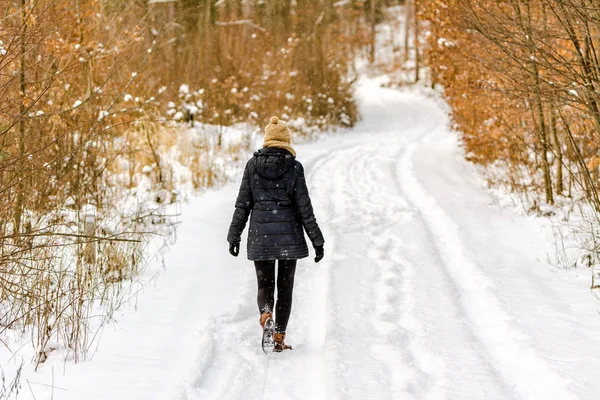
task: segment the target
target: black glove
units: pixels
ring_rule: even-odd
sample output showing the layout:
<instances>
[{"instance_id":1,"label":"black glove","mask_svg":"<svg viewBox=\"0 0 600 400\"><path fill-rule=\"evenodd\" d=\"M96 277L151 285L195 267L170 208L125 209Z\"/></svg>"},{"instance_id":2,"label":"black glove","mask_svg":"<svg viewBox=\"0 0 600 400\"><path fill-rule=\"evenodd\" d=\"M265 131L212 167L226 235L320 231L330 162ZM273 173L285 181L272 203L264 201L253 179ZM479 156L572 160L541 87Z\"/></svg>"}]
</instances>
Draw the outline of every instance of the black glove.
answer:
<instances>
[{"instance_id":1,"label":"black glove","mask_svg":"<svg viewBox=\"0 0 600 400\"><path fill-rule=\"evenodd\" d=\"M315 249L316 256L314 260L315 262L316 263L317 263L323 259L324 255L324 247L322 246L316 246Z\"/></svg>"},{"instance_id":2,"label":"black glove","mask_svg":"<svg viewBox=\"0 0 600 400\"><path fill-rule=\"evenodd\" d=\"M230 243L229 247L229 251L232 256L236 257L239 255L240 243L238 242L234 243Z\"/></svg>"}]
</instances>

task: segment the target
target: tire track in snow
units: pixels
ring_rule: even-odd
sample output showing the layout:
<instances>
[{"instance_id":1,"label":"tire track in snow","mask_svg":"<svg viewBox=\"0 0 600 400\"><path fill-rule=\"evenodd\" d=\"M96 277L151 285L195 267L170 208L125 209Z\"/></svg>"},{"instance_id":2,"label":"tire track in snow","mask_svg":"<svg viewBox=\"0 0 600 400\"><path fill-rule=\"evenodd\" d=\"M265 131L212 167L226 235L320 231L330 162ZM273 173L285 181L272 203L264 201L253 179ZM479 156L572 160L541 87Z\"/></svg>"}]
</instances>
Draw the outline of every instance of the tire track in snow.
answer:
<instances>
[{"instance_id":1,"label":"tire track in snow","mask_svg":"<svg viewBox=\"0 0 600 400\"><path fill-rule=\"evenodd\" d=\"M264 356L259 350L259 330L254 303L252 270L245 270L248 282L235 307L220 313L210 319L200 336L200 345L195 349L198 369L193 372L193 377L175 398L182 400L218 399L259 398L261 379L266 377L265 361ZM244 397L244 393L252 394L256 397Z\"/></svg>"},{"instance_id":2,"label":"tire track in snow","mask_svg":"<svg viewBox=\"0 0 600 400\"><path fill-rule=\"evenodd\" d=\"M335 348L334 363L339 365L341 381L346 389L337 392L339 398L402 398L438 398L436 381L419 367L421 359L428 356L427 350L414 345L416 334L411 329L419 328L415 323L409 328L398 322L403 314L410 313L409 305L412 300L406 297L412 283L406 279L407 266L398 262L396 243L399 239L395 228L403 219L412 217L407 203L395 193L386 192L389 180L388 166L393 164L396 146L391 148L394 153L382 159L382 148L369 144L366 137L358 147L344 151L340 161L339 153L325 167L326 172L319 173L316 187L329 187L326 198L317 197L317 201L328 201L330 205L328 209L335 217L328 221L328 238L334 238L330 266L334 279L330 288L331 325L327 333L334 346L327 349L331 357ZM398 286L403 286L397 295ZM429 355L428 361L435 357Z\"/></svg>"},{"instance_id":3,"label":"tire track in snow","mask_svg":"<svg viewBox=\"0 0 600 400\"><path fill-rule=\"evenodd\" d=\"M365 144L361 157L354 164L362 171L369 171L369 174L351 174L362 178L363 184L359 194L364 197L362 210L371 215L367 222L367 236L374 245L368 255L379 273L374 292L378 298L375 304L373 322L377 335L370 349L371 354L386 365L388 379L389 395L395 398L401 394L403 398L434 399L442 398L441 389L443 378L441 372L441 361L421 343L423 329L414 314L414 285L415 267L402 257L400 245L404 242L398 227L413 218L413 213L408 204L394 185L390 185L390 172L399 153L405 152L405 141L397 139L383 145Z\"/></svg>"},{"instance_id":4,"label":"tire track in snow","mask_svg":"<svg viewBox=\"0 0 600 400\"><path fill-rule=\"evenodd\" d=\"M356 209L361 207L353 193L358 183L351 180L352 163L362 151L362 143L335 153L321 168L315 169L314 182L314 202L325 205L330 216L323 225L328 243L328 259L326 264L316 268L327 268L329 272L326 305L329 311L325 310L327 325L325 345L330 373L336 386L330 385L328 392L330 398L385 398L385 386L381 376L381 363L370 356L367 350L371 328L369 319L364 316L366 309L372 307L369 288L362 285L360 281L368 281L361 277L361 262L347 246L346 237L355 235L350 228L360 229L365 226L355 215Z\"/></svg>"},{"instance_id":5,"label":"tire track in snow","mask_svg":"<svg viewBox=\"0 0 600 400\"><path fill-rule=\"evenodd\" d=\"M433 244L443 263L443 267L459 294L459 300L463 311L477 340L481 343L492 362L492 366L513 390L517 398L528 399L540 399L557 398L567 400L576 398L566 389L567 382L557 374L540 358L536 355L533 349L527 342L527 337L513 326L510 315L504 311L500 302L493 292L493 284L465 254L460 238L459 227L452 219L437 203L436 199L427 192L419 182L415 174L411 158L415 155L419 142L408 144L407 151L397 164L399 183L405 193L407 200L415 207L435 242Z\"/></svg>"},{"instance_id":6,"label":"tire track in snow","mask_svg":"<svg viewBox=\"0 0 600 400\"><path fill-rule=\"evenodd\" d=\"M404 238L404 243L395 246L400 267L399 273L403 276L402 292L406 293L406 305L402 308L401 319L405 325L419 327L420 346L427 349L428 356L421 358L421 364L428 370L434 364L436 380L432 398L456 399L473 398L480 398L504 400L510 397L511 390L489 363L471 326L467 324L463 309L457 300L461 295L452 283L449 275L442 267L443 261L435 249L432 253L430 244L434 238L424 222L419 210L407 202L412 212L413 218L401 227L399 237ZM396 191L406 203L407 198L400 183L399 169L399 161L406 157L409 141L405 141L404 145L389 164L390 181ZM426 131L420 132L419 137L427 135ZM465 385L464 381L468 375L469 385Z\"/></svg>"}]
</instances>

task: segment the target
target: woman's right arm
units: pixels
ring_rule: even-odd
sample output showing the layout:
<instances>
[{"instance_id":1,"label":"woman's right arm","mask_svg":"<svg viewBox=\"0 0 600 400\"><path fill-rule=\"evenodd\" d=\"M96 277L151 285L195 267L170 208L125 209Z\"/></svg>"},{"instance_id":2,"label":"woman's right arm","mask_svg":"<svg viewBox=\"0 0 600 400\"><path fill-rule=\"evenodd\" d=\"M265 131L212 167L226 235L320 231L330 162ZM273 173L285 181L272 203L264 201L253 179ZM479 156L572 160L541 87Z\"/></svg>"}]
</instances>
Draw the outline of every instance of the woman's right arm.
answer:
<instances>
[{"instance_id":1,"label":"woman's right arm","mask_svg":"<svg viewBox=\"0 0 600 400\"><path fill-rule=\"evenodd\" d=\"M296 180L294 188L294 195L295 205L302 224L313 245L314 248L321 247L324 245L324 238L316 220L310 198L303 167L298 161L296 167L298 170L296 176Z\"/></svg>"},{"instance_id":2,"label":"woman's right arm","mask_svg":"<svg viewBox=\"0 0 600 400\"><path fill-rule=\"evenodd\" d=\"M252 160L250 160L247 164L244 172L242 181L235 205L235 210L229 230L227 239L230 244L241 242L241 236L253 207L253 198L250 184L249 165Z\"/></svg>"}]
</instances>

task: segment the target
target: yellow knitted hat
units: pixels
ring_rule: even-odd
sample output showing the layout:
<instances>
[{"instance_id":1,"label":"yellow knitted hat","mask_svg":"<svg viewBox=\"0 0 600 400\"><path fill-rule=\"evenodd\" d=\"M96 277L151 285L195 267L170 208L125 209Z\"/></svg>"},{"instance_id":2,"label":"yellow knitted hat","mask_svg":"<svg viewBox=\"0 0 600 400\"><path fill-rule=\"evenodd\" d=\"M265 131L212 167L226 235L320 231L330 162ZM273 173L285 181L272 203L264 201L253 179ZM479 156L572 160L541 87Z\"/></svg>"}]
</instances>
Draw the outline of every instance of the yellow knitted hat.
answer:
<instances>
[{"instance_id":1,"label":"yellow knitted hat","mask_svg":"<svg viewBox=\"0 0 600 400\"><path fill-rule=\"evenodd\" d=\"M296 158L296 153L291 144L291 134L289 129L284 121L280 121L277 117L271 117L270 122L265 128L264 147L280 148L288 150Z\"/></svg>"}]
</instances>

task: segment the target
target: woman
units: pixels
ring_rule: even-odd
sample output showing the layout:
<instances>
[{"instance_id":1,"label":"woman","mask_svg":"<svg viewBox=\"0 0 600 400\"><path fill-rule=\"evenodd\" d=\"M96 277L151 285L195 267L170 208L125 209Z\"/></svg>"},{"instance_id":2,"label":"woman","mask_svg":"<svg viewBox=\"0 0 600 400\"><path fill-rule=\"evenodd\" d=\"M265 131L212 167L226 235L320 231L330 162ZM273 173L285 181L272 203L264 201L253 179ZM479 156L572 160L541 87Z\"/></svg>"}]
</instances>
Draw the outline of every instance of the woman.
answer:
<instances>
[{"instance_id":1,"label":"woman","mask_svg":"<svg viewBox=\"0 0 600 400\"><path fill-rule=\"evenodd\" d=\"M292 348L284 342L291 310L294 279L297 260L308 257L309 253L303 230L308 234L316 253L315 262L319 262L324 256L324 239L314 216L302 165L295 159L296 153L291 145L291 135L286 123L273 116L266 128L263 148L254 153L254 157L248 161L235 206L235 210L228 235L229 251L236 258L239 253L241 235L251 214L247 247L248 259L254 261L258 284L258 305L260 314L260 323L263 330L263 349L267 352L272 350L279 352ZM278 261L277 296L277 303L274 309L275 275L275 266ZM275 322L272 318L275 310Z\"/></svg>"}]
</instances>

